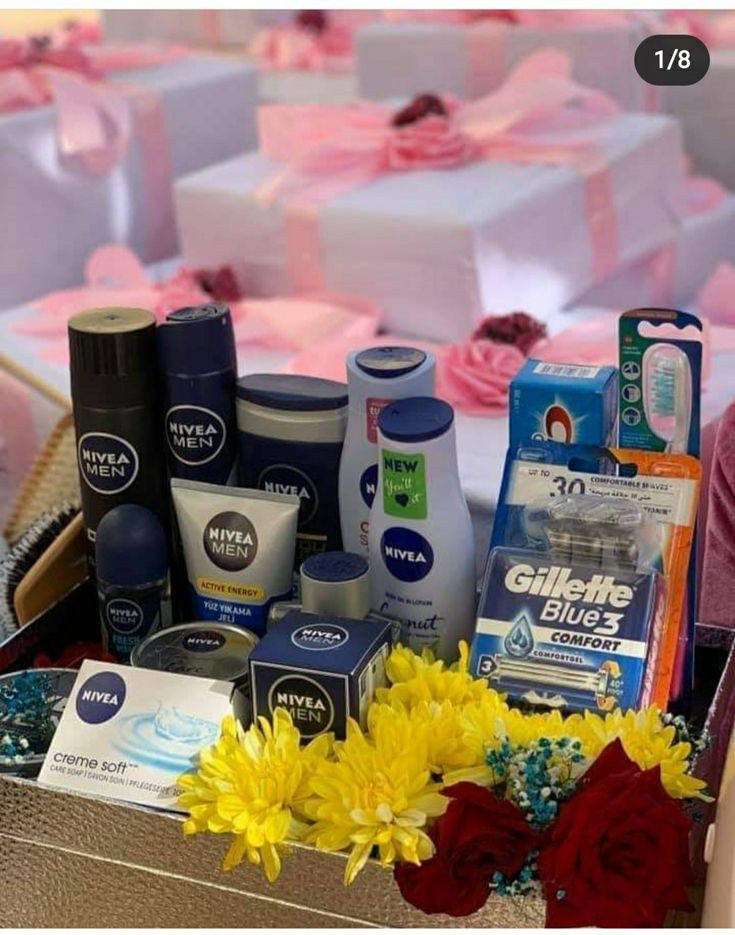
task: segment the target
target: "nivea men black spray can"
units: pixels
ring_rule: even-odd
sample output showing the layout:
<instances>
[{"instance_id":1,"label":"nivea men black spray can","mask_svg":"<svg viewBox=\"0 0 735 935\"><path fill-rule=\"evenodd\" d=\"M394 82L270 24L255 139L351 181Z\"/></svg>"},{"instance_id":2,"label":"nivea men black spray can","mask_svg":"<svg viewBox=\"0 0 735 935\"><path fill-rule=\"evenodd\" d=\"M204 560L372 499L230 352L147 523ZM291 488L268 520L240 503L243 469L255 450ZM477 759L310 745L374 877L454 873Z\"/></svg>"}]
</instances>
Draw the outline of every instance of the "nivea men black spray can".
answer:
<instances>
[{"instance_id":1,"label":"nivea men black spray can","mask_svg":"<svg viewBox=\"0 0 735 935\"><path fill-rule=\"evenodd\" d=\"M201 306L183 308L169 314L158 332L159 359L163 373L165 402L164 435L170 473L174 477L225 485L230 480L236 460L237 446L237 431L235 409L235 385L237 377L236 348L230 310L225 304L209 303Z\"/></svg>"},{"instance_id":2,"label":"nivea men black spray can","mask_svg":"<svg viewBox=\"0 0 735 935\"><path fill-rule=\"evenodd\" d=\"M165 464L161 434L160 390L157 363L155 318L149 311L125 308L103 308L85 311L71 318L68 325L72 397L83 516L88 538L93 544L98 523L108 511L121 504L131 503L145 507L156 514L166 529L169 522L169 498L167 494Z\"/></svg>"}]
</instances>

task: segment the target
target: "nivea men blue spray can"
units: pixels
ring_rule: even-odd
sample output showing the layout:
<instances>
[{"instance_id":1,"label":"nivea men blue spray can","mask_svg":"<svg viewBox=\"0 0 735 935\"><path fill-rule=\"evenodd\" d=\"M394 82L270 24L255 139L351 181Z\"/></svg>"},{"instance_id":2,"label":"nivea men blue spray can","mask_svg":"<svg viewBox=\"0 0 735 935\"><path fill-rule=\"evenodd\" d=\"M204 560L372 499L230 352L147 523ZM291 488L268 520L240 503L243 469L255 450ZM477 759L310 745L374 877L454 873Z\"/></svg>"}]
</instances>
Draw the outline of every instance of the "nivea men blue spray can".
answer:
<instances>
[{"instance_id":1,"label":"nivea men blue spray can","mask_svg":"<svg viewBox=\"0 0 735 935\"><path fill-rule=\"evenodd\" d=\"M229 307L215 302L195 307L182 308L168 315L165 322L158 330L159 353L165 382L165 412L164 431L170 472L173 477L225 485L230 480L236 458L237 434L235 410L236 352L233 327Z\"/></svg>"}]
</instances>

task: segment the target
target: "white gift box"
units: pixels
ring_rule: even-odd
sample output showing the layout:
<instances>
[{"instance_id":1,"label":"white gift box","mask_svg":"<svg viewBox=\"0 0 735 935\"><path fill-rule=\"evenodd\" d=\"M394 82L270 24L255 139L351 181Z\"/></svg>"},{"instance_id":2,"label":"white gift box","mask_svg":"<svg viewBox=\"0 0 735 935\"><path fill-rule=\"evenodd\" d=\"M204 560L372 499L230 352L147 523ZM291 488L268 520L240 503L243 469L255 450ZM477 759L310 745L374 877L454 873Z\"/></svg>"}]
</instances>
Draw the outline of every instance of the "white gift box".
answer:
<instances>
[{"instance_id":1,"label":"white gift box","mask_svg":"<svg viewBox=\"0 0 735 935\"><path fill-rule=\"evenodd\" d=\"M353 72L341 73L337 72L301 71L276 71L262 70L258 78L260 102L267 103L307 104L321 103L326 104L341 104L357 98L356 76Z\"/></svg>"},{"instance_id":2,"label":"white gift box","mask_svg":"<svg viewBox=\"0 0 735 935\"><path fill-rule=\"evenodd\" d=\"M203 10L181 9L117 9L101 11L105 36L109 40L129 42L149 41L162 43L175 42L208 47L239 45L248 43L259 28L288 21L293 14L287 10L247 10L227 9Z\"/></svg>"},{"instance_id":3,"label":"white gift box","mask_svg":"<svg viewBox=\"0 0 735 935\"><path fill-rule=\"evenodd\" d=\"M110 172L97 177L81 166L62 163L58 154L55 107L51 105L0 116L0 307L10 307L35 296L83 281L83 263L95 247L104 242L127 243L147 262L172 255L177 247L170 187L165 185L156 204L147 198L147 173L158 168L144 158L144 147L133 120L133 133L125 156ZM161 104L165 122L162 138L168 141L172 179L250 149L255 140L256 69L247 63L211 57L182 57L161 66L115 73L115 80L154 94ZM163 165L167 154L155 151Z\"/></svg>"},{"instance_id":4,"label":"white gift box","mask_svg":"<svg viewBox=\"0 0 735 935\"><path fill-rule=\"evenodd\" d=\"M733 116L733 99L735 95L735 49L717 49L711 52L709 70L703 79L694 85L663 88L665 110L679 119L683 127L685 148L699 174L713 177L731 189L735 189L735 124Z\"/></svg>"},{"instance_id":5,"label":"white gift box","mask_svg":"<svg viewBox=\"0 0 735 935\"><path fill-rule=\"evenodd\" d=\"M482 161L456 169L395 172L335 196L320 207L315 255L327 290L366 298L384 310L386 328L437 340L463 340L485 314L527 308L540 318L549 317L595 283L594 257L586 211L585 180L575 168ZM175 191L177 218L185 261L195 266L231 265L248 295L269 296L289 293L292 287L287 270L283 203L259 200L257 190L279 171L279 165L256 151L176 181ZM629 263L672 239L676 228L677 204L683 194L682 161L677 124L668 118L625 115L605 121L600 128L600 146L610 166L613 212L607 223L617 231L617 263Z\"/></svg>"},{"instance_id":6,"label":"white gift box","mask_svg":"<svg viewBox=\"0 0 735 935\"><path fill-rule=\"evenodd\" d=\"M652 110L656 89L640 80L633 66L635 49L647 33L640 22L543 29L487 21L466 25L421 22L377 23L360 29L356 36L358 88L361 97L380 99L424 93L453 94L464 99L480 97L496 89L517 62L538 49L554 47L570 55L575 79L584 85L602 90L628 110Z\"/></svg>"},{"instance_id":7,"label":"white gift box","mask_svg":"<svg viewBox=\"0 0 735 935\"><path fill-rule=\"evenodd\" d=\"M735 195L728 194L719 204L710 211L691 215L683 219L680 230L672 241L649 255L617 271L583 296L580 303L621 309L646 305L680 307L691 302L720 262L735 262Z\"/></svg>"}]
</instances>

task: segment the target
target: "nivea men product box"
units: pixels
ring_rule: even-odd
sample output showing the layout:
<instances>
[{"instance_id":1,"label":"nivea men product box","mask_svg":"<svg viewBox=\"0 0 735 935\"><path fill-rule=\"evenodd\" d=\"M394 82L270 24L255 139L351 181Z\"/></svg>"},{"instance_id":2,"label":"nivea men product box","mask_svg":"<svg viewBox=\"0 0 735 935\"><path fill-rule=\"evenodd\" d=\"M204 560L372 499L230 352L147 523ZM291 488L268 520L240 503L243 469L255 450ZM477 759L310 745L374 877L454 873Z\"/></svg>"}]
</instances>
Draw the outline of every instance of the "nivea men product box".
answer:
<instances>
[{"instance_id":1,"label":"nivea men product box","mask_svg":"<svg viewBox=\"0 0 735 935\"><path fill-rule=\"evenodd\" d=\"M341 740L345 737L348 717L352 717L364 726L368 707L377 688L385 684L385 662L391 650L391 625L327 615L291 611L267 633L250 655L251 686L254 715L270 717L275 708L282 707L289 711L304 740L309 740L321 733L331 731Z\"/></svg>"},{"instance_id":2,"label":"nivea men product box","mask_svg":"<svg viewBox=\"0 0 735 935\"><path fill-rule=\"evenodd\" d=\"M548 554L499 548L490 552L472 648L471 669L476 676L486 677L492 687L518 701L560 709L609 711L619 706L624 710L646 704L653 683L651 661L656 659L658 631L658 577L656 572L564 563Z\"/></svg>"},{"instance_id":3,"label":"nivea men product box","mask_svg":"<svg viewBox=\"0 0 735 935\"><path fill-rule=\"evenodd\" d=\"M179 794L178 777L195 767L199 750L216 742L223 716L231 712L231 682L87 660L81 667L40 772L39 783L103 797L183 812L176 802Z\"/></svg>"},{"instance_id":4,"label":"nivea men product box","mask_svg":"<svg viewBox=\"0 0 735 935\"><path fill-rule=\"evenodd\" d=\"M617 368L610 366L594 366L552 363L529 359L516 375L510 385L510 445L543 440L604 446L613 445L616 441L618 398Z\"/></svg>"}]
</instances>

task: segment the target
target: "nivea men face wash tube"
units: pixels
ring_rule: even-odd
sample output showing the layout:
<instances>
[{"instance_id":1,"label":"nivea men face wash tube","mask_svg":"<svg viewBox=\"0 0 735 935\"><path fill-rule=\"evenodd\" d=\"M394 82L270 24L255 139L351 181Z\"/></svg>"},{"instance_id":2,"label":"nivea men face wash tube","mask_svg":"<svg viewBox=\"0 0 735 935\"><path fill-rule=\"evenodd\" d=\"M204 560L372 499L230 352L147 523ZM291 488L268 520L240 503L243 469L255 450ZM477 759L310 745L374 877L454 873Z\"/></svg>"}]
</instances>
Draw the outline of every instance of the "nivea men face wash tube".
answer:
<instances>
[{"instance_id":1,"label":"nivea men face wash tube","mask_svg":"<svg viewBox=\"0 0 735 935\"><path fill-rule=\"evenodd\" d=\"M165 529L169 520L162 441L154 316L149 311L125 308L103 308L82 312L71 318L68 325L72 398L83 516L89 542L93 544L98 523L108 511L121 504L132 503L147 508L157 515Z\"/></svg>"},{"instance_id":2,"label":"nivea men face wash tube","mask_svg":"<svg viewBox=\"0 0 735 935\"><path fill-rule=\"evenodd\" d=\"M164 431L171 476L223 485L228 483L235 464L237 447L237 434L235 410L235 386L237 375L236 350L230 310L225 304L210 303L201 306L182 308L168 315L165 322L158 330L159 355L165 382L165 406Z\"/></svg>"},{"instance_id":3,"label":"nivea men face wash tube","mask_svg":"<svg viewBox=\"0 0 735 935\"><path fill-rule=\"evenodd\" d=\"M275 494L247 488L226 487L174 478L171 482L172 495L185 557L192 607L196 620L211 620L238 624L260 635L265 634L268 612L272 603L290 595L300 500L298 496Z\"/></svg>"}]
</instances>

